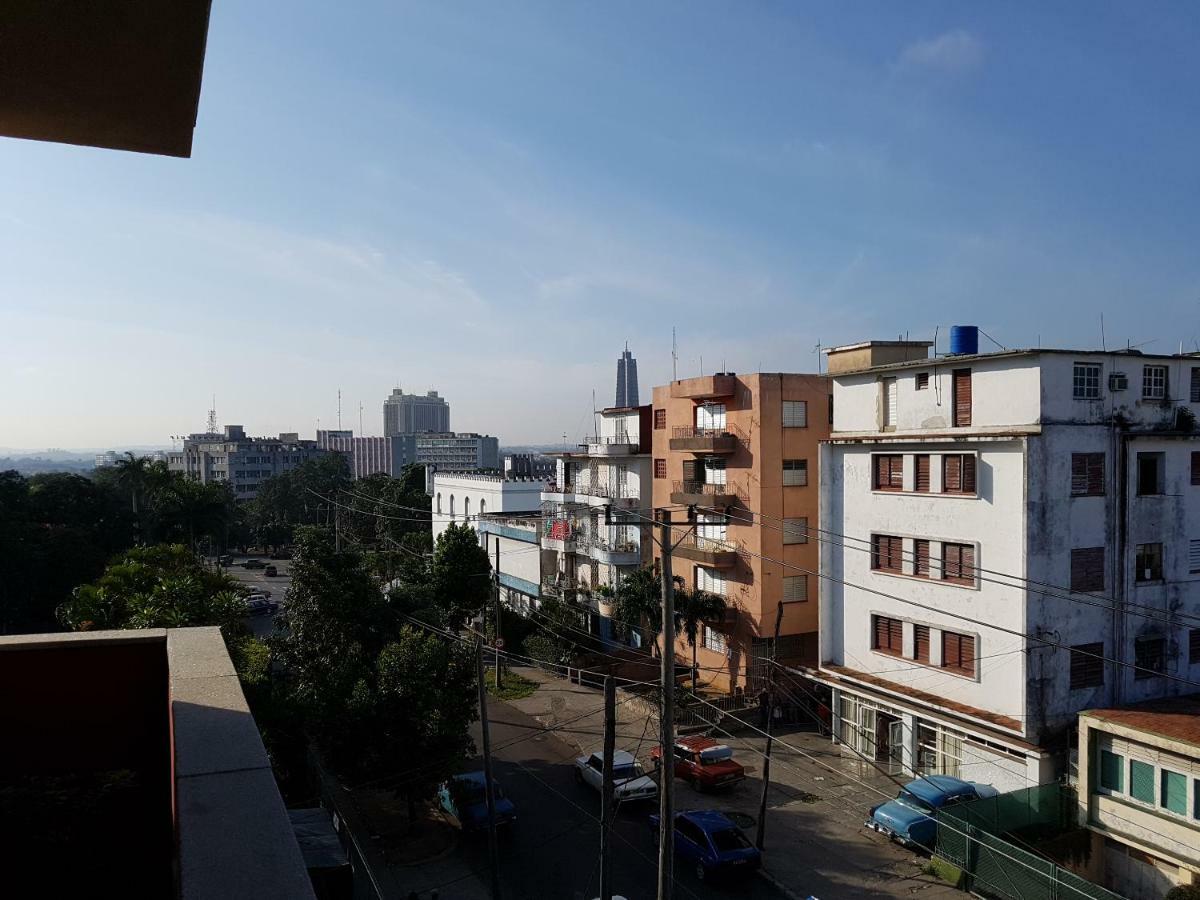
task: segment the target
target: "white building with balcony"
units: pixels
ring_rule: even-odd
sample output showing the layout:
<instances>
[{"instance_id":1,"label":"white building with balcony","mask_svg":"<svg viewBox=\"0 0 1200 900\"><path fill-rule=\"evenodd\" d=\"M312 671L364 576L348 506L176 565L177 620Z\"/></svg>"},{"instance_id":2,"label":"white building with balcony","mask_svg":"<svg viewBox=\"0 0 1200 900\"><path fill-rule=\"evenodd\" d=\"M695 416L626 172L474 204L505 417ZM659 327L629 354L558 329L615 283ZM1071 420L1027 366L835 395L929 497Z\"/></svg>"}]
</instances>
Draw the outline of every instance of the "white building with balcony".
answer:
<instances>
[{"instance_id":1,"label":"white building with balcony","mask_svg":"<svg viewBox=\"0 0 1200 900\"><path fill-rule=\"evenodd\" d=\"M600 413L599 434L588 438L577 452L558 455L556 479L542 491L542 549L549 551L545 592L583 600L597 612L596 632L607 639L612 635L607 602L597 589L614 588L625 574L645 564L650 558L648 551L649 534L640 516L651 517L650 406L605 409Z\"/></svg>"},{"instance_id":2,"label":"white building with balcony","mask_svg":"<svg viewBox=\"0 0 1200 900\"><path fill-rule=\"evenodd\" d=\"M820 458L820 674L834 690L835 735L849 748L897 771L952 774L1008 790L1052 780L1065 767L1075 714L1089 707L1118 705L1188 691L1181 679L1200 680L1200 436L1193 430L1200 403L1200 357L1029 349L928 359L925 342L871 342L828 351L834 403L833 430Z\"/></svg>"}]
</instances>

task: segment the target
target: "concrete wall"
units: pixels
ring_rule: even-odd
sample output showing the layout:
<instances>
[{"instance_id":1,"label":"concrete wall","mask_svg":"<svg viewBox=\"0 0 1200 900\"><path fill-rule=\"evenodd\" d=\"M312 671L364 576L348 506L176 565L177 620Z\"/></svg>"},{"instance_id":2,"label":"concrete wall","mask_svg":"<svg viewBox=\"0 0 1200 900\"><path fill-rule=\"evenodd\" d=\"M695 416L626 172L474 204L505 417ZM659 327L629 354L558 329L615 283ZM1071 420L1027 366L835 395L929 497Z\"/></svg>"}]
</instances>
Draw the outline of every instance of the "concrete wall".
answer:
<instances>
[{"instance_id":1,"label":"concrete wall","mask_svg":"<svg viewBox=\"0 0 1200 900\"><path fill-rule=\"evenodd\" d=\"M533 479L507 480L500 476L435 473L433 477L432 498L432 533L435 544L438 537L453 521L462 522L469 513L471 523L481 514L526 513L537 511L540 507L540 496L543 486L542 481Z\"/></svg>"}]
</instances>

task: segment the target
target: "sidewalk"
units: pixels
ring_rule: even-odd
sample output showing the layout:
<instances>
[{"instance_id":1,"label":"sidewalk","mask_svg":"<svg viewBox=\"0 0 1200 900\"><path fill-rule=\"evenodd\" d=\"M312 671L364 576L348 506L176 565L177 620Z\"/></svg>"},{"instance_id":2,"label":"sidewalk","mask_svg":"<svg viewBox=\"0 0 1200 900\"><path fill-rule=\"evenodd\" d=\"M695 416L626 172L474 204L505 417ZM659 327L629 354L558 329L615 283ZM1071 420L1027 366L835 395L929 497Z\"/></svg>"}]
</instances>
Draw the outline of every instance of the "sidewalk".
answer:
<instances>
[{"instance_id":1,"label":"sidewalk","mask_svg":"<svg viewBox=\"0 0 1200 900\"><path fill-rule=\"evenodd\" d=\"M841 898L963 898L963 893L921 870L927 861L862 826L870 807L896 794L897 784L870 766L845 755L828 739L812 733L784 729L776 737L772 754L772 787L769 793L763 876L784 892L801 900L811 895L826 900ZM543 685L530 698L508 702L549 727L561 727L556 735L583 753L599 748L603 735L603 698L600 690L574 684L538 669L522 668L520 674ZM722 794L699 794L683 782L676 782L676 809L719 808L758 818L765 737L749 731L743 736L723 736L747 771L746 782ZM646 715L637 702L624 702L618 693L616 747L633 752L649 767L649 753L658 743L657 720Z\"/></svg>"}]
</instances>

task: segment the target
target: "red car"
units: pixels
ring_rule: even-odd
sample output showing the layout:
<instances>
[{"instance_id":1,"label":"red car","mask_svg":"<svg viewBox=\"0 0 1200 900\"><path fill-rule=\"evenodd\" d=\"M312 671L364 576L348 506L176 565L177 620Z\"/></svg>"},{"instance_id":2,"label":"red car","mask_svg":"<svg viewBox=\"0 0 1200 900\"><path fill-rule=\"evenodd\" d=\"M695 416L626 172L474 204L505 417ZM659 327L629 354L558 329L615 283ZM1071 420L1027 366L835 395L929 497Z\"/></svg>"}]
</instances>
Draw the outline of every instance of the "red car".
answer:
<instances>
[{"instance_id":1,"label":"red car","mask_svg":"<svg viewBox=\"0 0 1200 900\"><path fill-rule=\"evenodd\" d=\"M674 776L689 781L699 791L732 786L745 778L744 768L733 759L733 749L711 738L700 736L685 736L677 738L674 748ZM656 766L661 765L661 747L655 747L651 754Z\"/></svg>"}]
</instances>

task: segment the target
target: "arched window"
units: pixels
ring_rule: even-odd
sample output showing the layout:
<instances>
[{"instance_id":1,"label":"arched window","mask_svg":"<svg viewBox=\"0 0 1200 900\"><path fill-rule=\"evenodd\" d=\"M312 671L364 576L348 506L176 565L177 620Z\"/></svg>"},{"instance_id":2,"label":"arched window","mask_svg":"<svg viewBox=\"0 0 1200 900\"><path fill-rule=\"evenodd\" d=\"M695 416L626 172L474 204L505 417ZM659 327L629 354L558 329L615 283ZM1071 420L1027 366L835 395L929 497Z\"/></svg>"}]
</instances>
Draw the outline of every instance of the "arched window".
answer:
<instances>
[{"instance_id":1,"label":"arched window","mask_svg":"<svg viewBox=\"0 0 1200 900\"><path fill-rule=\"evenodd\" d=\"M470 516L470 500L469 496L464 498L464 517L469 520Z\"/></svg>"},{"instance_id":2,"label":"arched window","mask_svg":"<svg viewBox=\"0 0 1200 900\"><path fill-rule=\"evenodd\" d=\"M442 512L442 497L440 491L436 497L436 512L439 516Z\"/></svg>"},{"instance_id":3,"label":"arched window","mask_svg":"<svg viewBox=\"0 0 1200 900\"><path fill-rule=\"evenodd\" d=\"M479 506L479 517L485 515L486 511L486 500L481 498Z\"/></svg>"},{"instance_id":4,"label":"arched window","mask_svg":"<svg viewBox=\"0 0 1200 900\"><path fill-rule=\"evenodd\" d=\"M450 495L449 500L449 515L452 522L455 518L455 500L454 495Z\"/></svg>"}]
</instances>

